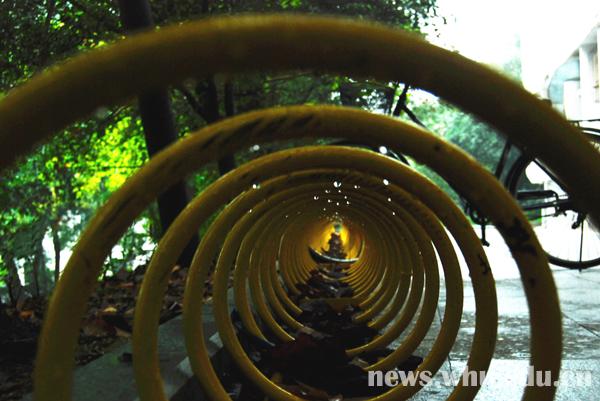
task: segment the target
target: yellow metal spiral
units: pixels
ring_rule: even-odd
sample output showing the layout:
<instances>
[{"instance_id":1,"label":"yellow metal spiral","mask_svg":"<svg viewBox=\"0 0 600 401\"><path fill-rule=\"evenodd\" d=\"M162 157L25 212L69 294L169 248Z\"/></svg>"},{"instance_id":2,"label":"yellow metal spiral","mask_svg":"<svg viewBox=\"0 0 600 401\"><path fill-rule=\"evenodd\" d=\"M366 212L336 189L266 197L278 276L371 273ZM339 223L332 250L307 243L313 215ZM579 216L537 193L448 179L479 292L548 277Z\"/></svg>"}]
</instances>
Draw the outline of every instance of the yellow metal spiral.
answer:
<instances>
[{"instance_id":1,"label":"yellow metal spiral","mask_svg":"<svg viewBox=\"0 0 600 401\"><path fill-rule=\"evenodd\" d=\"M300 400L260 372L243 350L235 334L228 309L227 294L231 273L236 306L247 329L258 337L264 337L253 313L283 342L294 338L279 322L298 330L300 309L291 298L313 267L305 245L322 245L324 232L330 229L324 193L336 181L342 182L341 192L332 191L326 198L339 202L349 257L360 255L345 280L354 290L354 296L341 300L362 308L355 319L383 332L371 342L345 351L351 357L390 344L415 321L408 336L392 354L367 368L375 370L390 369L411 354L422 341L433 320L439 292L437 252L445 279L446 304L440 332L419 370L437 372L455 342L462 311L462 280L456 255L447 233L454 238L469 268L476 300L476 327L468 363L469 370L486 371L493 356L497 329L497 304L492 270L468 220L441 189L402 163L369 151L337 146L295 148L261 157L226 174L196 197L177 218L158 244L144 278L135 312L133 342L134 368L141 401L165 400L156 352L159 314L169 272L190 239L210 216L222 209L198 247L187 279L184 302L185 337L192 368L211 400L230 400L210 362L203 331L202 292L214 257L218 255L214 279L214 315L222 341L244 373L272 400ZM600 189L589 182L600 182L600 157L577 130L548 106L489 69L402 32L370 24L315 17L249 16L192 22L143 34L77 57L30 80L0 101L0 169L6 167L58 130L104 106L126 101L141 91L181 82L185 79L215 73L237 73L262 70L310 69L345 75L406 82L432 92L491 123L554 171L578 200L596 218L600 217ZM79 240L51 300L40 339L35 370L35 400L40 401L70 400L75 346L86 305L108 253L132 222L163 190L217 157L257 143L303 137L340 137L399 150L435 170L492 221L506 241L519 268L530 312L531 332L531 365L558 378L561 356L561 316L555 285L543 252L530 225L513 199L494 177L460 149L419 128L394 119L354 109L326 106L298 106L257 111L231 118L191 134L154 157L114 193L89 224ZM526 387L523 400L552 400L555 387ZM374 400L408 399L420 386L397 386ZM450 400L473 400L479 387L456 385Z\"/></svg>"}]
</instances>

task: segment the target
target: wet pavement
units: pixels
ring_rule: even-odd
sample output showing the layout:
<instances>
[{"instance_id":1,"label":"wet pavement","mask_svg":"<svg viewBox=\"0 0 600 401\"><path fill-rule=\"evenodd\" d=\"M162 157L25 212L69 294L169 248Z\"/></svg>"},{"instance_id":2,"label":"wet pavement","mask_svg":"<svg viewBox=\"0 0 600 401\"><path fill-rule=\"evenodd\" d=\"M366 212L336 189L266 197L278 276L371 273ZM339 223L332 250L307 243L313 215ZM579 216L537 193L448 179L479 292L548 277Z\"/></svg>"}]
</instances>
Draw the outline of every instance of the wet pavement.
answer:
<instances>
[{"instance_id":1,"label":"wet pavement","mask_svg":"<svg viewBox=\"0 0 600 401\"><path fill-rule=\"evenodd\" d=\"M556 401L597 401L600 397L600 267L589 269L582 272L553 267L553 274L559 294L563 319L563 359L561 373L563 380L558 387ZM521 399L529 368L529 325L528 310L516 265L498 234L493 230L487 234L492 246L486 249L496 282L499 311L498 339L492 364L476 400L497 400L508 401ZM475 319L475 310L473 293L464 261L461 266L464 279L464 310L458 338L442 369L449 378L459 378L465 368L470 349ZM444 400L451 392L453 387L444 385L444 377L441 370L431 384L411 399L418 400ZM439 318L417 351L416 355L425 355L435 339L439 326ZM444 295L441 291L438 317L443 315Z\"/></svg>"}]
</instances>

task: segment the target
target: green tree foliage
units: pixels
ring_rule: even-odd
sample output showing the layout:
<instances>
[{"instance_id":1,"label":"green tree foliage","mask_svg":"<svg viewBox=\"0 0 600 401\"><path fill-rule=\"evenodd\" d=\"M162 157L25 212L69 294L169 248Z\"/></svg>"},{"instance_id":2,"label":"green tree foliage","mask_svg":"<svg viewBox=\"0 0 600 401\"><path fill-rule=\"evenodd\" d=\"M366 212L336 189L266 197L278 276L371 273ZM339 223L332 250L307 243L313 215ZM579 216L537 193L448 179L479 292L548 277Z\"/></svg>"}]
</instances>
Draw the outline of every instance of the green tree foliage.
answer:
<instances>
[{"instance_id":1,"label":"green tree foliage","mask_svg":"<svg viewBox=\"0 0 600 401\"><path fill-rule=\"evenodd\" d=\"M42 295L50 291L65 261L61 254L69 250L94 211L148 159L143 131L136 105L131 104L98 111L94 116L73 125L34 152L0 177L0 276L4 293L13 301L24 293ZM345 77L328 76L309 71L294 71L284 74L253 74L232 77L214 76L187 82L169 89L178 132L183 135L228 116L251 110L281 105L329 103L353 106L389 113L397 96L398 84L351 80ZM123 38L124 34L116 1L106 0L7 0L0 2L0 96L35 74L78 53L91 50ZM155 23L160 26L187 20L226 14L283 12L321 14L373 20L417 33L435 13L435 0L369 0L365 1L295 0L263 1L241 0L159 0L150 2ZM106 266L109 273L141 263L158 239L160 228L157 210L153 205L130 229L113 252ZM218 177L216 166L210 165L188 179L188 186L197 194ZM236 155L238 163L290 145L282 143L251 148Z\"/></svg>"},{"instance_id":2,"label":"green tree foliage","mask_svg":"<svg viewBox=\"0 0 600 401\"><path fill-rule=\"evenodd\" d=\"M442 101L427 101L413 108L414 112L419 116L426 127L434 133L455 144L472 155L484 166L490 171L494 171L504 143L504 139L492 128L488 125L478 120L474 117L461 111L452 105Z\"/></svg>"},{"instance_id":3,"label":"green tree foliage","mask_svg":"<svg viewBox=\"0 0 600 401\"><path fill-rule=\"evenodd\" d=\"M425 126L435 134L456 145L466 151L474 157L486 168L491 172L495 171L505 141L491 127L477 120L473 116L464 113L447 103L443 102L428 102L414 108L414 112L420 117ZM445 180L432 171L423 166L415 164L416 168L431 179L439 186L445 190L458 205L463 206L461 199Z\"/></svg>"},{"instance_id":4,"label":"green tree foliage","mask_svg":"<svg viewBox=\"0 0 600 401\"><path fill-rule=\"evenodd\" d=\"M495 175L502 151L506 142L505 138L492 127L473 116L462 111L451 104L430 95L420 96L415 93L413 97L409 96L408 103L410 108L428 130L463 149L472 156L487 169ZM507 77L521 84L521 61L516 57L499 66L489 66ZM424 166L415 164L415 168L433 180L436 184L445 190L457 204L464 207L464 203L452 188L437 174ZM507 156L505 167L500 173L500 181L504 178L507 171L520 152L513 146ZM515 47L519 47L518 41Z\"/></svg>"}]
</instances>

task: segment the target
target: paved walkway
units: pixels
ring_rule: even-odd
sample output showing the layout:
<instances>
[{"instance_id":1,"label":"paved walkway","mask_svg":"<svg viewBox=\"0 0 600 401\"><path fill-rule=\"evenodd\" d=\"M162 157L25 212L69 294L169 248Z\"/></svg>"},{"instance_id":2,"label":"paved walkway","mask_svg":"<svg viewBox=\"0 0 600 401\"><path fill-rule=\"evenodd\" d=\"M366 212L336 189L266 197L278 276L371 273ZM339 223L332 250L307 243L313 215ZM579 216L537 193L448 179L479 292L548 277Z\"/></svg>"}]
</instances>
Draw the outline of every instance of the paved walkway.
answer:
<instances>
[{"instance_id":1,"label":"paved walkway","mask_svg":"<svg viewBox=\"0 0 600 401\"><path fill-rule=\"evenodd\" d=\"M581 272L553 267L553 273L558 290L563 318L563 361L561 374L566 383L559 385L556 400L565 401L597 401L600 397L600 267ZM498 340L493 360L482 389L475 400L520 400L529 368L529 344L530 334L528 310L516 265L496 230L487 234L492 246L485 248L495 277L499 304L499 317ZM449 377L460 377L466 366L474 330L475 313L473 293L466 267L463 261L461 266L465 280L465 293L464 309L459 336L443 368ZM421 391L414 400L444 400L453 389L442 384L444 378L441 371L434 379L434 384ZM427 340L416 353L420 355L426 354L439 330L439 322L428 332ZM444 297L442 293L438 313L442 316Z\"/></svg>"}]
</instances>

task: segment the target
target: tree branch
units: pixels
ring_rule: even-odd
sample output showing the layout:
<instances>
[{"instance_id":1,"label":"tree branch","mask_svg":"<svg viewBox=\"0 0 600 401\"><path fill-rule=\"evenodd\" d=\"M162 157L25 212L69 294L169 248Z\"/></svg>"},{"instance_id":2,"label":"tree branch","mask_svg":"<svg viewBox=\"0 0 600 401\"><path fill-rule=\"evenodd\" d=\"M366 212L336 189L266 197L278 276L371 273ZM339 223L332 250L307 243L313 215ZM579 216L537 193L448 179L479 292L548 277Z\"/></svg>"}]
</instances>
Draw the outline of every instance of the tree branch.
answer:
<instances>
[{"instance_id":1,"label":"tree branch","mask_svg":"<svg viewBox=\"0 0 600 401\"><path fill-rule=\"evenodd\" d=\"M225 113L227 117L235 116L235 103L233 90L233 86L231 81L227 80L224 84L224 103ZM236 167L235 159L233 154L225 154L218 162L218 166L220 174L224 174L232 170Z\"/></svg>"},{"instance_id":2,"label":"tree branch","mask_svg":"<svg viewBox=\"0 0 600 401\"><path fill-rule=\"evenodd\" d=\"M408 107L406 103L407 103L407 99L408 91L410 88L408 84L405 85L392 114L393 116L398 117L400 116L402 112L405 112L411 121L420 126L426 129L428 129Z\"/></svg>"},{"instance_id":3,"label":"tree branch","mask_svg":"<svg viewBox=\"0 0 600 401\"><path fill-rule=\"evenodd\" d=\"M176 88L182 95L194 112L196 112L200 117L206 121L208 120L208 116L198 100L184 85L176 87Z\"/></svg>"}]
</instances>

